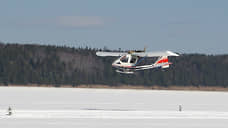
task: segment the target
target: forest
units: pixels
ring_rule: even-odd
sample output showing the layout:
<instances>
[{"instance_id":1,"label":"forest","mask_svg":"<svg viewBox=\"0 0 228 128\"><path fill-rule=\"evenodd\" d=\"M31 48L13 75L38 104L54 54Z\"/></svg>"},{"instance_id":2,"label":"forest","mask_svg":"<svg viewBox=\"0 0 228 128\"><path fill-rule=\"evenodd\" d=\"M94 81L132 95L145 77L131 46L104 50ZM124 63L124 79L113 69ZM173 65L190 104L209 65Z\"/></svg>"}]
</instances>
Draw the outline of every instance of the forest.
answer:
<instances>
[{"instance_id":1,"label":"forest","mask_svg":"<svg viewBox=\"0 0 228 128\"><path fill-rule=\"evenodd\" d=\"M195 54L182 54L178 57L170 57L169 61L173 63L169 69L162 70L160 69L154 69L142 71L129 75L117 73L111 66L111 63L117 58L109 57L99 57L95 55L96 51L104 49L95 49L87 47L81 48L74 48L63 46L37 45L38 44L10 44L0 43L0 83L2 86L13 85L23 85L28 86L32 84L40 85L44 84L59 87L66 85L74 87L81 85L104 85L113 86L128 85L132 86L141 85L149 87L154 85L167 87L175 85L176 86L213 86L228 87L228 55L217 55Z\"/></svg>"}]
</instances>

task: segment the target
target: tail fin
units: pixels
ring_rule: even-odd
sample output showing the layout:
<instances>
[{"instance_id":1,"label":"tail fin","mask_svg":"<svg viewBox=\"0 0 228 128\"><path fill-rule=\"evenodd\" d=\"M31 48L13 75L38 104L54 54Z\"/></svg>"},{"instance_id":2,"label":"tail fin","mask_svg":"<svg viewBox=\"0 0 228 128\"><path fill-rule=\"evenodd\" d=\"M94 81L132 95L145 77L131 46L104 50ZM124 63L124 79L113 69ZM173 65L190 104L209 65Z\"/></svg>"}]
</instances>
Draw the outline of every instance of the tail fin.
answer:
<instances>
[{"instance_id":1,"label":"tail fin","mask_svg":"<svg viewBox=\"0 0 228 128\"><path fill-rule=\"evenodd\" d=\"M172 63L168 62L168 56L161 56L163 57L159 57L158 60L153 64L155 65L162 68L169 68L169 65Z\"/></svg>"}]
</instances>

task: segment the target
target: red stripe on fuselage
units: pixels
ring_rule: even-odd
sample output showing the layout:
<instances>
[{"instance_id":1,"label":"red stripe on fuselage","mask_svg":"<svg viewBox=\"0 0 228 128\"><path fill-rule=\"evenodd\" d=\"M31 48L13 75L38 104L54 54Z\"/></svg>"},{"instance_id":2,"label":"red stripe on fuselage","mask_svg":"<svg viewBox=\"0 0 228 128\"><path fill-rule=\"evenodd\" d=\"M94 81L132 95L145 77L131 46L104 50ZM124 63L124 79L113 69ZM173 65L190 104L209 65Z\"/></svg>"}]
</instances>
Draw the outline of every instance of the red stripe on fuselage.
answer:
<instances>
[{"instance_id":1,"label":"red stripe on fuselage","mask_svg":"<svg viewBox=\"0 0 228 128\"><path fill-rule=\"evenodd\" d=\"M167 63L168 62L168 58L167 58L160 60L156 63L158 64L163 63Z\"/></svg>"}]
</instances>

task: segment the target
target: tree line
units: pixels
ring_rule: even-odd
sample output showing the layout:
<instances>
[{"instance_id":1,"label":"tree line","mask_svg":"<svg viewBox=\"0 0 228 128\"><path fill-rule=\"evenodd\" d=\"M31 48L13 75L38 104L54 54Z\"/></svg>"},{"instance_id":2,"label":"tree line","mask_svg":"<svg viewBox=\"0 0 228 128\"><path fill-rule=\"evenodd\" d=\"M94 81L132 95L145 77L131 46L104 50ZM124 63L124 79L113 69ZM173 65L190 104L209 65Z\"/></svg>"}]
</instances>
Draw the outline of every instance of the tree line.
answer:
<instances>
[{"instance_id":1,"label":"tree line","mask_svg":"<svg viewBox=\"0 0 228 128\"><path fill-rule=\"evenodd\" d=\"M111 66L112 61L117 58L109 57L97 57L95 53L101 49L95 49L86 47L84 48L72 48L64 46L54 46L34 45L30 44L26 45L16 44L8 44L0 43L0 85L6 85L11 84L15 85L20 84L26 85L35 84L40 85L44 84L48 85L52 85L57 87L65 85L71 85L71 86L99 84L112 86L129 85L133 86L136 85L151 86L156 85L165 87L174 85L177 86L217 86L228 87L228 55L216 55L194 54L183 54L178 57L170 57L170 61L172 64L169 69L162 70L160 69L156 69L140 71L132 75L120 74L116 72Z\"/></svg>"}]
</instances>

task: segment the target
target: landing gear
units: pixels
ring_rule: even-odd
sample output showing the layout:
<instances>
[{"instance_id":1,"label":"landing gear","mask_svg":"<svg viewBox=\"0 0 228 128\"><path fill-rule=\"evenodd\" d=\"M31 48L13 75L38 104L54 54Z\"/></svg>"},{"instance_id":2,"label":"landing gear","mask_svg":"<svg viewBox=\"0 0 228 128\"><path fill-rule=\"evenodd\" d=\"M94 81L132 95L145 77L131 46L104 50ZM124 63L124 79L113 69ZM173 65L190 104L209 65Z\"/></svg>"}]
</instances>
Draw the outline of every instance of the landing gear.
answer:
<instances>
[{"instance_id":1,"label":"landing gear","mask_svg":"<svg viewBox=\"0 0 228 128\"><path fill-rule=\"evenodd\" d=\"M126 74L134 74L134 72L126 69L122 69L121 71L121 69L117 69L116 72Z\"/></svg>"}]
</instances>

